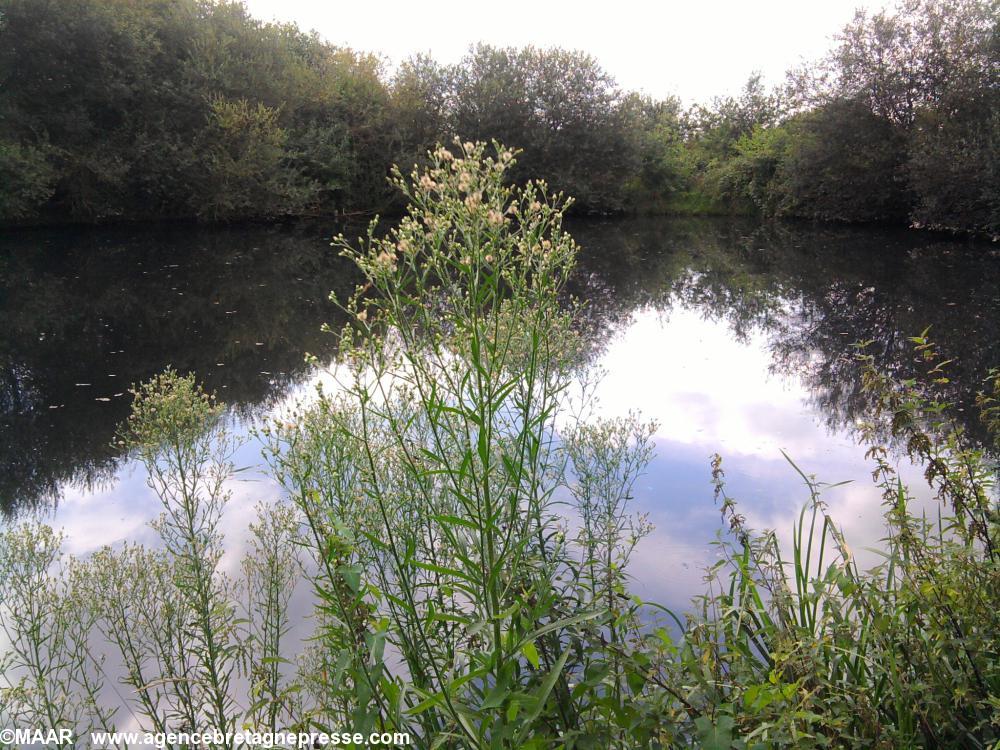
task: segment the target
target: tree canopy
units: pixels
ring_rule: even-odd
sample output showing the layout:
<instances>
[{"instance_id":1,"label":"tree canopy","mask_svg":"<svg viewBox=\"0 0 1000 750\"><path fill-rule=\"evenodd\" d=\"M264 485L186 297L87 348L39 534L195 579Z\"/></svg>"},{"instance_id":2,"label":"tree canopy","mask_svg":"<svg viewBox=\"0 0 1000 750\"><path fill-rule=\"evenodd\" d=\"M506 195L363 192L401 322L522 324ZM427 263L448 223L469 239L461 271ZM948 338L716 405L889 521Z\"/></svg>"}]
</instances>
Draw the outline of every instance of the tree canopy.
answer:
<instances>
[{"instance_id":1,"label":"tree canopy","mask_svg":"<svg viewBox=\"0 0 1000 750\"><path fill-rule=\"evenodd\" d=\"M855 15L826 57L789 74L786 86L770 88L755 74L740 93L684 109L678 99L657 100L623 90L592 56L574 50L473 46L459 63L446 66L424 55L407 60L392 71L376 56L335 46L292 25L260 22L233 0L0 0L0 221L7 224L189 218L211 221L398 210L399 199L386 182L391 163L416 164L439 142L495 139L521 151L512 181L537 178L576 198L576 209L583 212L750 213L850 222L876 221L1000 235L1000 6L997 0L905 0L893 10Z\"/></svg>"}]
</instances>

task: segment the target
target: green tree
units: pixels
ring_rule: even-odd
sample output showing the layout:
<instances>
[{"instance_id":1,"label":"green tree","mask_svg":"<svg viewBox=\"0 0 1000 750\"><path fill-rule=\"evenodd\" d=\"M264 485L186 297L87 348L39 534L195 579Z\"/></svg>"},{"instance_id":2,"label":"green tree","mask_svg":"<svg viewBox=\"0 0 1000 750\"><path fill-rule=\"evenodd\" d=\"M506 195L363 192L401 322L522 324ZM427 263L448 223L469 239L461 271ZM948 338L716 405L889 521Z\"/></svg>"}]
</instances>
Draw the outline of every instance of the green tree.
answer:
<instances>
[{"instance_id":1,"label":"green tree","mask_svg":"<svg viewBox=\"0 0 1000 750\"><path fill-rule=\"evenodd\" d=\"M835 221L901 221L906 219L909 203L903 166L905 162L905 143L899 132L887 121L874 115L864 104L850 101L837 101L803 115L790 124L791 138L786 158L780 168L777 205L779 213Z\"/></svg>"},{"instance_id":2,"label":"green tree","mask_svg":"<svg viewBox=\"0 0 1000 750\"><path fill-rule=\"evenodd\" d=\"M37 206L50 198L54 190L53 182L55 170L47 157L46 149L29 145L25 146L15 142L0 142L0 218L19 219L30 215Z\"/></svg>"},{"instance_id":3,"label":"green tree","mask_svg":"<svg viewBox=\"0 0 1000 750\"><path fill-rule=\"evenodd\" d=\"M1000 225L1000 160L997 155L1000 142L1000 96L1000 5L994 0L907 0L893 9L870 15L860 12L844 30L830 61L836 77L834 96L866 103L872 114L906 133L909 186L915 197L911 218L920 225L995 233Z\"/></svg>"},{"instance_id":4,"label":"green tree","mask_svg":"<svg viewBox=\"0 0 1000 750\"><path fill-rule=\"evenodd\" d=\"M994 87L983 89L977 96L965 98L953 105L919 112L910 140L908 171L910 184L918 199L912 217L919 224L938 228L975 230L994 236L1000 235L1000 88Z\"/></svg>"},{"instance_id":5,"label":"green tree","mask_svg":"<svg viewBox=\"0 0 1000 750\"><path fill-rule=\"evenodd\" d=\"M278 125L280 111L259 103L254 107L243 99L235 101L218 98L211 102L210 125L201 134L200 150L207 162L201 189L195 196L199 214L214 219L226 219L259 216L263 210L276 215L302 212L315 192L296 170L287 165L290 155L286 148L287 132Z\"/></svg>"},{"instance_id":6,"label":"green tree","mask_svg":"<svg viewBox=\"0 0 1000 750\"><path fill-rule=\"evenodd\" d=\"M621 92L611 77L587 54L558 49L500 48L478 45L455 70L452 129L461 139L482 140L496 139L524 151L511 180L545 179L554 190L574 195L579 210L608 211L624 208L624 189L635 168L634 151L626 129Z\"/></svg>"},{"instance_id":7,"label":"green tree","mask_svg":"<svg viewBox=\"0 0 1000 750\"><path fill-rule=\"evenodd\" d=\"M319 208L329 211L352 207L374 208L386 195L385 179L392 157L385 132L388 95L377 58L330 45L287 24L262 23L252 18L242 3L189 0L118 2L111 0L0 0L0 120L4 124L2 169L21 173L4 184L1 219L94 221L117 218L200 217L204 218L269 217Z\"/></svg>"},{"instance_id":8,"label":"green tree","mask_svg":"<svg viewBox=\"0 0 1000 750\"><path fill-rule=\"evenodd\" d=\"M630 94L623 99L621 109L626 131L631 142L630 149L634 165L633 174L627 185L627 203L630 208L646 211L663 210L673 197L689 187L692 172L685 147L680 104L678 99L656 100L636 94Z\"/></svg>"},{"instance_id":9,"label":"green tree","mask_svg":"<svg viewBox=\"0 0 1000 750\"><path fill-rule=\"evenodd\" d=\"M426 161L428 151L451 135L449 119L452 105L453 70L439 64L427 55L418 55L405 61L396 72L391 83L391 122L400 164L408 166Z\"/></svg>"}]
</instances>

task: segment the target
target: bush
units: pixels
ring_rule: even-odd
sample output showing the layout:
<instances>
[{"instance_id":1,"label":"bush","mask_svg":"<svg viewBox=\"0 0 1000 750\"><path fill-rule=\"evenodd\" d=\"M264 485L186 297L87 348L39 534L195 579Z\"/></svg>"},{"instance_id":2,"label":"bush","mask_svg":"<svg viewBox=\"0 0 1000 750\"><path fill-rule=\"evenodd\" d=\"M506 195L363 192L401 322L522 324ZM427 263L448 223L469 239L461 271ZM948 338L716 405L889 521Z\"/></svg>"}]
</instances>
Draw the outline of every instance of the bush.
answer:
<instances>
[{"instance_id":1,"label":"bush","mask_svg":"<svg viewBox=\"0 0 1000 750\"><path fill-rule=\"evenodd\" d=\"M909 154L908 173L917 201L912 217L919 225L952 230L972 230L995 238L1000 235L1000 114L1000 93L993 87L982 92L981 96L958 102L942 111L929 110L919 113Z\"/></svg>"},{"instance_id":2,"label":"bush","mask_svg":"<svg viewBox=\"0 0 1000 750\"><path fill-rule=\"evenodd\" d=\"M38 206L50 198L54 191L53 183L55 171L48 159L45 149L0 141L0 221L9 221L23 219L31 216Z\"/></svg>"},{"instance_id":3,"label":"bush","mask_svg":"<svg viewBox=\"0 0 1000 750\"><path fill-rule=\"evenodd\" d=\"M566 410L567 389L580 362L571 316L558 299L574 261L575 245L560 227L565 203L533 184L511 189L504 178L514 162L511 152L469 143L432 153L428 170L395 181L411 203L398 228L379 238L374 224L360 250L338 241L366 276L362 294L345 303L355 322L341 334L340 389L275 434L274 463L307 523L325 621L318 662L336 667L339 678L319 686L314 721L321 725L349 724L365 731L404 731L441 747L540 747L558 740L626 746L627 696L632 692L624 663L599 645L602 640L624 650L638 632L638 620L624 590L624 564L646 524L628 519L627 490L649 458L649 429L632 419L576 429L562 446L554 436ZM583 518L577 544L559 527L556 492L565 485ZM397 651L404 667L393 670L385 654Z\"/></svg>"}]
</instances>

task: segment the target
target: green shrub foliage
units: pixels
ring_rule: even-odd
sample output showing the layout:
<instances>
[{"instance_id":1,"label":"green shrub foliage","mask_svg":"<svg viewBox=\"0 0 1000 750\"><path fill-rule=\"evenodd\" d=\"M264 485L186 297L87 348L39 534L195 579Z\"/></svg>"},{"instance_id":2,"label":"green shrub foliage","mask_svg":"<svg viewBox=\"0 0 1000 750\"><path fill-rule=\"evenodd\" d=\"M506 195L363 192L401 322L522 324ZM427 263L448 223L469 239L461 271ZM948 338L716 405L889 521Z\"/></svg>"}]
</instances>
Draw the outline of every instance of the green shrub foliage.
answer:
<instances>
[{"instance_id":1,"label":"green shrub foliage","mask_svg":"<svg viewBox=\"0 0 1000 750\"><path fill-rule=\"evenodd\" d=\"M392 164L422 164L436 142L496 139L522 152L510 180L540 179L576 198L576 210L587 212L755 213L849 222L877 221L1000 235L998 11L994 0L903 0L896 9L855 16L826 57L788 75L788 85L770 91L755 74L740 93L684 109L674 97L658 101L622 90L591 56L575 50L473 46L458 64L444 66L423 55L404 61L390 76L374 56L335 46L290 25L257 22L239 2L203 0L122 3L115 0L0 0L0 222L100 221L186 217L207 220L269 219L315 213L401 211L406 198L385 184Z\"/></svg>"}]
</instances>

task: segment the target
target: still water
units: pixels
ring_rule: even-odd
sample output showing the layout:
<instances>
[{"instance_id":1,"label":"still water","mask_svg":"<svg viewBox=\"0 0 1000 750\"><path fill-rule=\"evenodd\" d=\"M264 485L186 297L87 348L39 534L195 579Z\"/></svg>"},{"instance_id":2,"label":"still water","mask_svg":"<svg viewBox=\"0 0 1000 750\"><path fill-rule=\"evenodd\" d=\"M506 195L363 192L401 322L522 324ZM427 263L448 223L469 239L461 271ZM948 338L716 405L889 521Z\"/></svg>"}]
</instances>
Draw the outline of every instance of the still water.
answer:
<instances>
[{"instance_id":1,"label":"still water","mask_svg":"<svg viewBox=\"0 0 1000 750\"><path fill-rule=\"evenodd\" d=\"M637 550L632 570L639 593L680 610L698 589L720 523L710 484L709 456L723 454L730 488L752 526L786 529L809 496L783 451L807 472L827 482L851 482L829 492L828 503L856 549L872 543L881 534L879 496L851 428L867 411L852 344L867 339L882 366L903 375L914 365L908 338L929 327L947 355L957 357L948 387L975 431L973 397L989 367L1000 364L1000 250L916 233L706 220L628 219L603 222L574 222L569 228L583 248L572 292L587 300L585 327L604 377L598 389L603 412L621 415L633 408L658 421L656 457L636 489L636 509L648 513L657 530ZM0 503L7 519L32 514L66 530L68 551L82 553L124 540L153 541L146 524L159 510L140 470L111 446L116 429L129 410L128 387L168 367L193 373L222 399L243 428L308 392L317 376L303 361L306 352L331 360L334 342L319 326L341 322L328 293L349 294L358 279L329 246L330 226L201 228L183 226L15 232L0 235ZM279 491L262 473L250 471L237 483L227 518L227 537L237 549L254 502L273 500ZM259 446L250 439L239 452L238 464L259 465ZM902 474L919 487L919 472L903 462Z\"/></svg>"}]
</instances>

